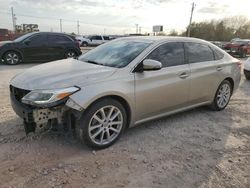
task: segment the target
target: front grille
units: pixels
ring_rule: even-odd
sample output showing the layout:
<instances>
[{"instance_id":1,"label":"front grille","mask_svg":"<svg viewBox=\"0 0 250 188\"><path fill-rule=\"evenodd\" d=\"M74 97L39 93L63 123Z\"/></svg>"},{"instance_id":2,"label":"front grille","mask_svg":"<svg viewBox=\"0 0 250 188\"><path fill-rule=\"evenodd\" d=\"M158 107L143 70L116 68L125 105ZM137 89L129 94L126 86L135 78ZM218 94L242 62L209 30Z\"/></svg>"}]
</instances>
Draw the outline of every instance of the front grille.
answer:
<instances>
[{"instance_id":1,"label":"front grille","mask_svg":"<svg viewBox=\"0 0 250 188\"><path fill-rule=\"evenodd\" d=\"M13 97L14 95L14 97L17 101L21 102L21 100L24 96L30 92L30 90L26 90L14 87L15 86L10 85L10 92Z\"/></svg>"}]
</instances>

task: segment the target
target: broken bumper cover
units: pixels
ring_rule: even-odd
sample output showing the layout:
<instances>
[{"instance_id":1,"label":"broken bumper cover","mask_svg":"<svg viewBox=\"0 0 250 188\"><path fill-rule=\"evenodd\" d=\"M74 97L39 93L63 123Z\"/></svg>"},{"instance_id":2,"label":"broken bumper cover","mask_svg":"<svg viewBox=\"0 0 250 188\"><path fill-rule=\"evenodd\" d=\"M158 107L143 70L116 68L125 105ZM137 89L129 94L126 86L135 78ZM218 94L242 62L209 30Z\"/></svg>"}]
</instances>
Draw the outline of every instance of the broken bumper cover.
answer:
<instances>
[{"instance_id":1,"label":"broken bumper cover","mask_svg":"<svg viewBox=\"0 0 250 188\"><path fill-rule=\"evenodd\" d=\"M11 103L12 107L16 114L24 120L24 126L26 134L30 132L34 132L39 125L47 125L49 121L53 119L57 119L58 123L61 123L64 116L68 108L63 104L54 107L48 108L38 108L26 105L18 101L15 97L16 96L11 95L10 97L11 99Z\"/></svg>"}]
</instances>

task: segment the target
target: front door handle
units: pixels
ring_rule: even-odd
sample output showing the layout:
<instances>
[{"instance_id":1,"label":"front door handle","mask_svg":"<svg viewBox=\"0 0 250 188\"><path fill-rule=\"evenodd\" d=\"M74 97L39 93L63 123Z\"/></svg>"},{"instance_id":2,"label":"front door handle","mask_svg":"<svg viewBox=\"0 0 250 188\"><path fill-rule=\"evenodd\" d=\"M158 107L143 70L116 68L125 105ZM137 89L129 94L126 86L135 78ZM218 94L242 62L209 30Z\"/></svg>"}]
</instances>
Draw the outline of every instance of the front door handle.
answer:
<instances>
[{"instance_id":1,"label":"front door handle","mask_svg":"<svg viewBox=\"0 0 250 188\"><path fill-rule=\"evenodd\" d=\"M224 69L220 66L219 66L215 69L218 71L220 71Z\"/></svg>"},{"instance_id":2,"label":"front door handle","mask_svg":"<svg viewBox=\"0 0 250 188\"><path fill-rule=\"evenodd\" d=\"M188 77L189 75L185 72L182 73L178 76L182 79L184 79Z\"/></svg>"}]
</instances>

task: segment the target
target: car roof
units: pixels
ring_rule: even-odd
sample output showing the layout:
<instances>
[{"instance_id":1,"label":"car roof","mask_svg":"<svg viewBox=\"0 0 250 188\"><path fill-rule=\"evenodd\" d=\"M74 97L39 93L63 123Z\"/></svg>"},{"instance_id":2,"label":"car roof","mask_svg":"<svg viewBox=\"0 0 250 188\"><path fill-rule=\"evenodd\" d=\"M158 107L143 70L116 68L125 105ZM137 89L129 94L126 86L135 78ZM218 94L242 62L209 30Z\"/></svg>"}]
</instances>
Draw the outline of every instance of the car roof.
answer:
<instances>
[{"instance_id":1,"label":"car roof","mask_svg":"<svg viewBox=\"0 0 250 188\"><path fill-rule=\"evenodd\" d=\"M63 35L72 36L70 34L57 32L42 32L38 31L40 32L32 32L32 34L46 34L59 35Z\"/></svg>"},{"instance_id":2,"label":"car roof","mask_svg":"<svg viewBox=\"0 0 250 188\"><path fill-rule=\"evenodd\" d=\"M137 36L133 37L123 37L115 40L132 40L136 41L157 43L166 42L194 42L199 43L210 44L209 42L201 39L189 37L183 37L167 36Z\"/></svg>"}]
</instances>

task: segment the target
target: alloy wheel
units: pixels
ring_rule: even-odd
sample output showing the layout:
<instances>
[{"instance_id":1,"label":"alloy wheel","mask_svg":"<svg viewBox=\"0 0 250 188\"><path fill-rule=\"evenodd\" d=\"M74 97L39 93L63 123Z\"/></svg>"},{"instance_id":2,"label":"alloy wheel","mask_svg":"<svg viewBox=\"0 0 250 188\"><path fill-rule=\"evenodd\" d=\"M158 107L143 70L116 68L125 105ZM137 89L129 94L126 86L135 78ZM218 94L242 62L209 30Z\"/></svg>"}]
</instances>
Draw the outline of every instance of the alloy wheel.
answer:
<instances>
[{"instance_id":1,"label":"alloy wheel","mask_svg":"<svg viewBox=\"0 0 250 188\"><path fill-rule=\"evenodd\" d=\"M228 103L230 99L231 93L231 88L229 84L225 83L221 85L218 92L216 102L217 100L217 104L219 108L224 108Z\"/></svg>"},{"instance_id":2,"label":"alloy wheel","mask_svg":"<svg viewBox=\"0 0 250 188\"><path fill-rule=\"evenodd\" d=\"M69 51L68 53L67 51L66 57L69 58L75 58L76 57L76 53L73 51Z\"/></svg>"},{"instance_id":3,"label":"alloy wheel","mask_svg":"<svg viewBox=\"0 0 250 188\"><path fill-rule=\"evenodd\" d=\"M97 110L94 114L90 120L88 127L88 133L91 140L96 144L101 146L102 145L106 145L110 143L115 139L118 137L122 130L123 122L123 117L122 113L119 108L116 107L112 105L108 105L110 106L105 106Z\"/></svg>"},{"instance_id":4,"label":"alloy wheel","mask_svg":"<svg viewBox=\"0 0 250 188\"><path fill-rule=\"evenodd\" d=\"M13 65L17 64L19 61L19 56L14 52L10 52L8 53L7 53L5 57L6 63Z\"/></svg>"}]
</instances>

